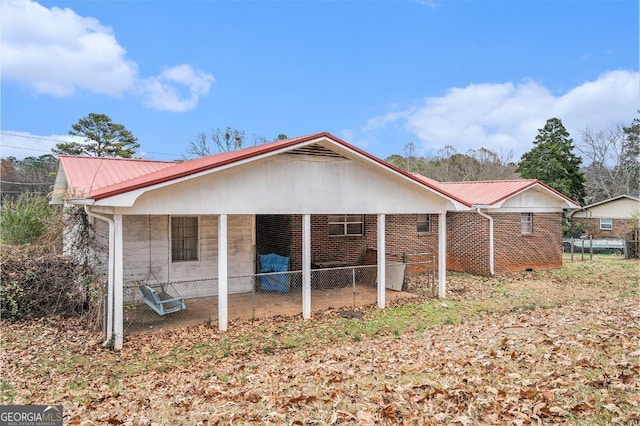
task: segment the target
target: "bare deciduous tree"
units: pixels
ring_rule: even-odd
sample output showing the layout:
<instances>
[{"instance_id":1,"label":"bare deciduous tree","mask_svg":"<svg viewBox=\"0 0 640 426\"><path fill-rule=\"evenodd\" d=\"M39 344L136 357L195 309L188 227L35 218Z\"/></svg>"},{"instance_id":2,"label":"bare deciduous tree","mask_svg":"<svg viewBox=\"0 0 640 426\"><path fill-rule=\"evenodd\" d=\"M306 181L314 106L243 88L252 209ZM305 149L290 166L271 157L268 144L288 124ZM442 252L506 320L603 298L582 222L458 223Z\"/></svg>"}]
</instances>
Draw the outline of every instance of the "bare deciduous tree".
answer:
<instances>
[{"instance_id":1,"label":"bare deciduous tree","mask_svg":"<svg viewBox=\"0 0 640 426\"><path fill-rule=\"evenodd\" d=\"M476 150L469 150L466 154L458 153L454 146L448 145L440 149L434 157L428 158L415 156L415 145L411 142L404 147L405 157L395 154L387 158L389 162L408 171L421 174L439 181L469 181L516 178L515 165L511 160L513 154L511 151L505 154L483 147Z\"/></svg>"},{"instance_id":2,"label":"bare deciduous tree","mask_svg":"<svg viewBox=\"0 0 640 426\"><path fill-rule=\"evenodd\" d=\"M638 141L638 132L640 128L640 123L636 118L632 127L625 127L618 125L605 131L594 131L587 128L582 134L582 144L577 147L587 165L584 169L587 193L585 200L587 204L600 201L620 195L627 194L637 195L639 191L639 181L640 165Z\"/></svg>"},{"instance_id":3,"label":"bare deciduous tree","mask_svg":"<svg viewBox=\"0 0 640 426\"><path fill-rule=\"evenodd\" d=\"M271 142L266 138L257 134L253 134L250 141L248 141L244 131L227 126L225 129L218 128L211 131L209 135L203 132L197 133L190 142L186 152L189 156L202 157L219 153L236 151L251 146L255 146L265 144ZM279 134L276 140L287 139L286 135Z\"/></svg>"}]
</instances>

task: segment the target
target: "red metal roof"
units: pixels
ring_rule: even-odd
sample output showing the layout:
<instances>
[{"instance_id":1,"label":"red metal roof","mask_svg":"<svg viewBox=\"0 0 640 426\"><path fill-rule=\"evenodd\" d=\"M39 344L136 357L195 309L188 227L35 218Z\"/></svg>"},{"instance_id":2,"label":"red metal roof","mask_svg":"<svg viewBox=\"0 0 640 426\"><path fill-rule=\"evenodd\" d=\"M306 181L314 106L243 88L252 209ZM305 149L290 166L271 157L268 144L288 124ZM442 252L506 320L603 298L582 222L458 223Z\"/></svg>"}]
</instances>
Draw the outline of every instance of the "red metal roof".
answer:
<instances>
[{"instance_id":1,"label":"red metal roof","mask_svg":"<svg viewBox=\"0 0 640 426\"><path fill-rule=\"evenodd\" d=\"M87 157L77 157L65 156L61 157L61 164L67 177L68 186L72 195L79 198L91 198L97 200L191 175L249 159L295 145L325 137L383 166L407 177L449 198L469 206L471 205L445 190L434 185L433 181L425 178L421 179L378 158L326 132L255 146L237 151L218 154L178 163L173 162Z\"/></svg>"},{"instance_id":2,"label":"red metal roof","mask_svg":"<svg viewBox=\"0 0 640 426\"><path fill-rule=\"evenodd\" d=\"M533 180L499 180L495 181L477 181L455 182L443 182L438 185L468 201L473 205L492 205L497 203L536 184L539 181Z\"/></svg>"},{"instance_id":3,"label":"red metal roof","mask_svg":"<svg viewBox=\"0 0 640 426\"><path fill-rule=\"evenodd\" d=\"M69 192L73 198L92 198L95 193L116 184L128 181L176 165L173 162L115 158L95 157L60 156L60 165L64 170L66 177Z\"/></svg>"},{"instance_id":4,"label":"red metal roof","mask_svg":"<svg viewBox=\"0 0 640 426\"><path fill-rule=\"evenodd\" d=\"M419 179L433 184L445 191L467 201L471 205L493 205L529 188L538 185L573 204L577 203L549 186L538 180L534 179L524 179L502 180L480 181L448 182L438 182L434 180L418 174L413 174Z\"/></svg>"}]
</instances>

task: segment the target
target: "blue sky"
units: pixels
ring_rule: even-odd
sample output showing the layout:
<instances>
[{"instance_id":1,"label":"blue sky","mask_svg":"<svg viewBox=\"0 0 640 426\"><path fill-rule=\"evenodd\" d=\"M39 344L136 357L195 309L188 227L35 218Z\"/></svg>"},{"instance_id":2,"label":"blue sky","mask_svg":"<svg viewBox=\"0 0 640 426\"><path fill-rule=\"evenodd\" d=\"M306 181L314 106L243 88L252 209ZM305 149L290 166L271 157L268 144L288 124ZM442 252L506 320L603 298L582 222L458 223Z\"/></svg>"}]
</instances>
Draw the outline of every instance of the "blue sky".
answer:
<instances>
[{"instance_id":1,"label":"blue sky","mask_svg":"<svg viewBox=\"0 0 640 426\"><path fill-rule=\"evenodd\" d=\"M516 160L531 147L535 136L548 118L560 117L577 145L584 130L608 130L619 124L629 125L640 108L638 1L234 1L60 1L2 0L2 103L0 155L22 157L46 154L57 141L64 140L71 125L91 112L106 114L132 131L141 145L140 154L147 158L169 160L181 158L195 134L229 126L273 140L281 132L291 137L327 131L382 158L403 152L407 142L414 142L420 155L432 155L445 145L453 145L459 153L486 146Z\"/></svg>"}]
</instances>

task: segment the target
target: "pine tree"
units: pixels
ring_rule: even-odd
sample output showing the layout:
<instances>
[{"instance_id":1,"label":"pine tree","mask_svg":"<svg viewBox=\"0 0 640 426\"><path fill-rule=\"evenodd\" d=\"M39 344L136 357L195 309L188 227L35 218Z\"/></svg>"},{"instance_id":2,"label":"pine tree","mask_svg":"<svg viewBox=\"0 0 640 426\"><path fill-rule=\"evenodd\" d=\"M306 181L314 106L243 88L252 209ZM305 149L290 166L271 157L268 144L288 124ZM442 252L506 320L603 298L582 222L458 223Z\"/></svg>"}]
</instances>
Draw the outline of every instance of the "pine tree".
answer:
<instances>
[{"instance_id":1,"label":"pine tree","mask_svg":"<svg viewBox=\"0 0 640 426\"><path fill-rule=\"evenodd\" d=\"M98 157L115 157L130 158L135 154L136 150L140 146L133 134L121 124L115 123L106 115L102 114L90 113L88 116L81 119L75 124L69 132L70 135L84 138L83 142L69 142L59 143L52 151L57 154L78 155L88 155Z\"/></svg>"},{"instance_id":2,"label":"pine tree","mask_svg":"<svg viewBox=\"0 0 640 426\"><path fill-rule=\"evenodd\" d=\"M563 125L561 120L557 118L550 118L539 132L533 143L534 147L528 152L523 155L516 171L523 178L540 180L563 194L580 203L584 203L585 191L585 179L583 173L579 170L583 159L573 153L574 147L573 141Z\"/></svg>"}]
</instances>

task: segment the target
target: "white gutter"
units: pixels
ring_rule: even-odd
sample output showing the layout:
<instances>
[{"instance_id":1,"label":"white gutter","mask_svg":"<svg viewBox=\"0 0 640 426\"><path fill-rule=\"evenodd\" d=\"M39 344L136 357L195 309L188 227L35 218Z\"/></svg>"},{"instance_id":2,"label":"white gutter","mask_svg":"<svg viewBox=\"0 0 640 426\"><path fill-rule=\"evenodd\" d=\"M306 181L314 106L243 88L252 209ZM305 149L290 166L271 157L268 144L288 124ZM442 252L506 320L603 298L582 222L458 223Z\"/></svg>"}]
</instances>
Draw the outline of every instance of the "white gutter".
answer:
<instances>
[{"instance_id":1,"label":"white gutter","mask_svg":"<svg viewBox=\"0 0 640 426\"><path fill-rule=\"evenodd\" d=\"M106 221L109 225L109 244L108 267L107 300L107 322L106 339L102 346L107 346L113 338L113 307L114 275L114 248L115 232L114 227L115 225L113 219L90 211L88 205L84 203L84 209L87 215L99 219Z\"/></svg>"},{"instance_id":2,"label":"white gutter","mask_svg":"<svg viewBox=\"0 0 640 426\"><path fill-rule=\"evenodd\" d=\"M489 267L491 276L495 275L494 264L494 225L493 218L489 215L486 214L481 211L481 208L489 206L484 206L474 205L478 214L483 217L489 220Z\"/></svg>"}]
</instances>

